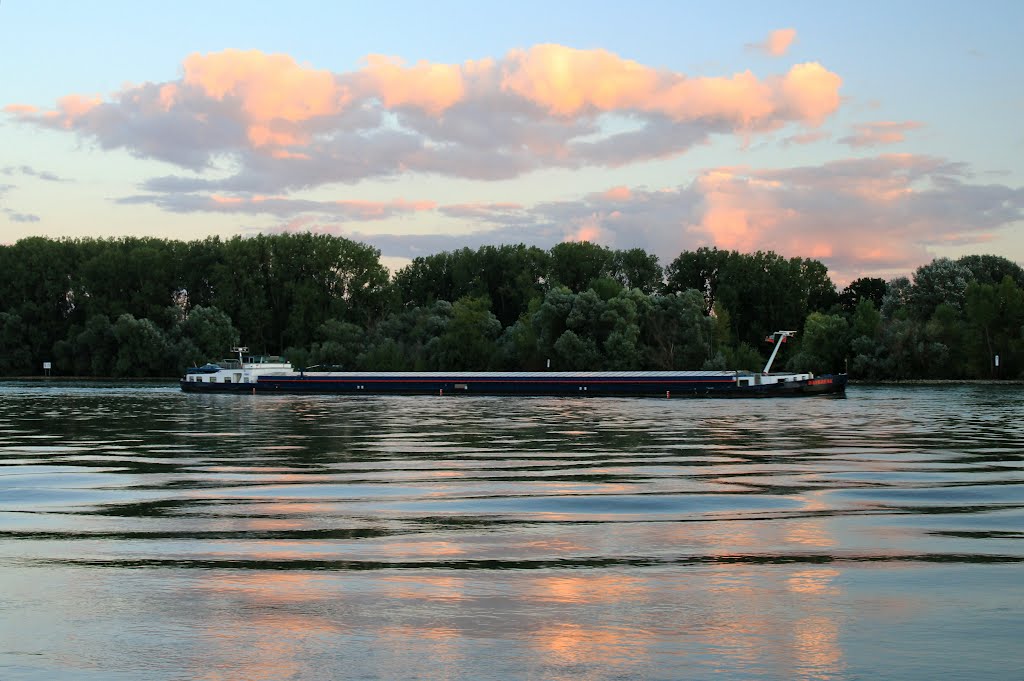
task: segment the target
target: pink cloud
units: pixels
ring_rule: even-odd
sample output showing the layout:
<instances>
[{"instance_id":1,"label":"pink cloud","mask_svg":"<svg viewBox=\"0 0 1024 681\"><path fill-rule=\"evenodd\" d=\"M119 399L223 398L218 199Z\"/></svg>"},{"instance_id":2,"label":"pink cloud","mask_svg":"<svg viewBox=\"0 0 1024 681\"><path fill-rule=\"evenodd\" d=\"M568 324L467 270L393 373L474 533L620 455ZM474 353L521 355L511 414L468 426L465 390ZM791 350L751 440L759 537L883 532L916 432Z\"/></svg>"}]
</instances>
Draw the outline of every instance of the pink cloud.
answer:
<instances>
[{"instance_id":1,"label":"pink cloud","mask_svg":"<svg viewBox=\"0 0 1024 681\"><path fill-rule=\"evenodd\" d=\"M969 168L940 158L903 154L890 154L872 158L841 160L814 166L772 169L725 167L705 170L690 184L660 190L615 187L577 199L536 205L513 211L495 210L459 215L441 205L439 213L486 223L486 230L458 236L463 242L477 239L491 243L540 243L547 246L560 240L590 240L620 248L639 246L657 254L666 265L684 249L712 246L743 251L772 250L789 257L813 257L825 261L836 280L845 283L859 276L892 276L906 273L935 256L931 248L951 245L985 244L998 230L1006 230L1024 219L1024 188L967 183Z\"/></svg>"},{"instance_id":2,"label":"pink cloud","mask_svg":"<svg viewBox=\"0 0 1024 681\"><path fill-rule=\"evenodd\" d=\"M791 28L774 30L770 33L767 42L767 49L770 54L774 56L781 56L785 54L796 38L796 30Z\"/></svg>"},{"instance_id":3,"label":"pink cloud","mask_svg":"<svg viewBox=\"0 0 1024 681\"><path fill-rule=\"evenodd\" d=\"M815 63L799 64L781 77L761 81L748 70L728 77L688 77L682 74L654 69L603 50L580 50L549 44L512 52L506 60L502 88L544 107L553 115L571 116L590 111L638 111L666 115L680 122L717 117L738 126L746 126L756 121L771 125L778 119L792 119L815 123L839 107L838 91L842 79Z\"/></svg>"},{"instance_id":4,"label":"pink cloud","mask_svg":"<svg viewBox=\"0 0 1024 681\"><path fill-rule=\"evenodd\" d=\"M715 135L773 130L790 123L815 126L839 107L840 76L815 63L796 64L784 73L761 78L748 71L718 76L696 77L643 64L600 49L582 50L548 43L510 52L503 57L450 64L422 62L407 64L396 58L370 55L356 71L334 72L299 63L288 55L236 50L187 56L180 80L127 86L108 98L71 96L60 99L51 111L15 104L4 110L20 122L73 131L105 148L122 148L137 156L170 162L194 170L204 170L214 159L231 161L239 169L236 177L206 181L210 191L277 191L415 172L482 179L505 179L544 167L619 166L647 159L675 156ZM607 127L614 117L628 117L636 126L624 132Z\"/></svg>"},{"instance_id":5,"label":"pink cloud","mask_svg":"<svg viewBox=\"0 0 1024 681\"><path fill-rule=\"evenodd\" d=\"M348 200L335 201L334 205L340 207L347 214L361 220L382 219L396 214L429 211L435 210L437 206L436 202L427 200L415 201L409 201L402 199L398 199L387 202L379 202Z\"/></svg>"},{"instance_id":6,"label":"pink cloud","mask_svg":"<svg viewBox=\"0 0 1024 681\"><path fill-rule=\"evenodd\" d=\"M806 133L789 136L782 141L784 146L795 145L801 145L810 144L830 138L830 133L822 130L813 130Z\"/></svg>"},{"instance_id":7,"label":"pink cloud","mask_svg":"<svg viewBox=\"0 0 1024 681\"><path fill-rule=\"evenodd\" d=\"M239 106L244 116L249 140L257 147L268 146L276 147L306 143L309 132L299 124L321 117L339 113L349 100L349 93L338 85L332 72L300 66L290 56L279 54L270 55L254 50L245 51L229 49L219 53L191 55L184 60L184 76L181 84L164 84L159 91L159 102L167 109L173 108L182 96L180 87L198 88L209 98L221 101L231 100Z\"/></svg>"},{"instance_id":8,"label":"pink cloud","mask_svg":"<svg viewBox=\"0 0 1024 681\"><path fill-rule=\"evenodd\" d=\"M953 242L964 244L986 242L993 230L1008 226L1024 218L1024 192L1007 187L970 185L962 182L963 168L934 158L910 155L888 155L874 158L834 162L815 167L773 170L729 169L708 171L697 181L704 199L703 213L695 229L710 245L745 251L769 249L788 255L822 258L843 279L886 270L905 271L929 259L928 247Z\"/></svg>"},{"instance_id":9,"label":"pink cloud","mask_svg":"<svg viewBox=\"0 0 1024 681\"><path fill-rule=\"evenodd\" d=\"M594 214L582 218L576 226L568 233L564 236L563 241L580 242L586 241L593 243L606 243L609 238L602 226L602 221L600 215Z\"/></svg>"},{"instance_id":10,"label":"pink cloud","mask_svg":"<svg viewBox=\"0 0 1024 681\"><path fill-rule=\"evenodd\" d=\"M861 148L874 147L895 144L904 141L906 132L924 127L923 123L914 121L898 122L883 121L854 125L854 133L841 139L838 141L855 148Z\"/></svg>"},{"instance_id":11,"label":"pink cloud","mask_svg":"<svg viewBox=\"0 0 1024 681\"><path fill-rule=\"evenodd\" d=\"M60 127L67 130L74 129L76 121L84 117L103 103L101 96L85 96L70 94L57 100L57 109L43 112L23 110L27 108L15 105L9 108L22 109L21 111L12 111L19 116L34 116L41 117L51 125Z\"/></svg>"},{"instance_id":12,"label":"pink cloud","mask_svg":"<svg viewBox=\"0 0 1024 681\"><path fill-rule=\"evenodd\" d=\"M272 149L271 154L272 158L279 159L288 159L309 161L313 159L309 154L290 151L286 149Z\"/></svg>"},{"instance_id":13,"label":"pink cloud","mask_svg":"<svg viewBox=\"0 0 1024 681\"><path fill-rule=\"evenodd\" d=\"M755 251L767 232L777 225L780 219L780 211L772 201L770 192L751 191L750 183L758 180L743 179L730 169L725 168L706 172L696 182L706 206L700 225L701 230L709 236L716 247L744 252Z\"/></svg>"},{"instance_id":14,"label":"pink cloud","mask_svg":"<svg viewBox=\"0 0 1024 681\"><path fill-rule=\"evenodd\" d=\"M242 109L252 120L267 121L278 119L295 122L336 113L342 109L348 98L344 89L338 86L332 73L299 65L290 56L279 54L267 54L254 50L244 51L230 49L219 53L193 54L185 59L183 85L200 88L209 97L223 101L228 98L238 99Z\"/></svg>"},{"instance_id":15,"label":"pink cloud","mask_svg":"<svg viewBox=\"0 0 1024 681\"><path fill-rule=\"evenodd\" d=\"M780 86L783 105L780 109L786 112L788 116L812 125L819 125L825 118L838 109L840 101L839 97L840 77L817 63L805 63L796 65L783 77Z\"/></svg>"},{"instance_id":16,"label":"pink cloud","mask_svg":"<svg viewBox=\"0 0 1024 681\"><path fill-rule=\"evenodd\" d=\"M528 50L512 50L503 62L501 88L547 109L554 115L572 116L588 108L604 111L635 107L651 98L660 85L657 71L637 62L623 59L605 50L579 50L555 44L536 45Z\"/></svg>"},{"instance_id":17,"label":"pink cloud","mask_svg":"<svg viewBox=\"0 0 1024 681\"><path fill-rule=\"evenodd\" d=\"M780 57L786 54L786 53L795 40L798 32L792 28L772 30L763 42L754 44L749 44L747 48L775 57Z\"/></svg>"},{"instance_id":18,"label":"pink cloud","mask_svg":"<svg viewBox=\"0 0 1024 681\"><path fill-rule=\"evenodd\" d=\"M609 189L603 192L603 197L611 201L627 201L631 199L632 193L628 187L622 186L618 186Z\"/></svg>"},{"instance_id":19,"label":"pink cloud","mask_svg":"<svg viewBox=\"0 0 1024 681\"><path fill-rule=\"evenodd\" d=\"M240 206L244 205L248 202L240 197L231 197L214 194L208 198L215 204L226 206Z\"/></svg>"},{"instance_id":20,"label":"pink cloud","mask_svg":"<svg viewBox=\"0 0 1024 681\"><path fill-rule=\"evenodd\" d=\"M443 207L443 211L448 215L456 217L476 218L490 216L496 213L518 211L525 209L522 204L509 202L496 202L494 203L454 204L448 205Z\"/></svg>"},{"instance_id":21,"label":"pink cloud","mask_svg":"<svg viewBox=\"0 0 1024 681\"><path fill-rule=\"evenodd\" d=\"M29 115L38 113L39 109L35 106L22 104L12 104L4 107L3 111L7 113L18 115Z\"/></svg>"},{"instance_id":22,"label":"pink cloud","mask_svg":"<svg viewBox=\"0 0 1024 681\"><path fill-rule=\"evenodd\" d=\"M722 77L680 80L656 95L657 109L666 113L680 121L708 117L721 117L731 120L739 127L748 127L757 120L768 121L777 111L777 89L761 81L748 70L729 77Z\"/></svg>"},{"instance_id":23,"label":"pink cloud","mask_svg":"<svg viewBox=\"0 0 1024 681\"><path fill-rule=\"evenodd\" d=\"M421 109L434 116L439 116L465 96L465 84L462 70L458 65L434 64L422 61L410 67L405 67L401 59L379 55L371 55L366 58L367 65L362 73L366 89L380 96L386 109L409 106Z\"/></svg>"},{"instance_id":24,"label":"pink cloud","mask_svg":"<svg viewBox=\"0 0 1024 681\"><path fill-rule=\"evenodd\" d=\"M183 213L201 212L212 213L233 213L287 217L293 216L350 221L375 221L412 213L433 211L437 209L437 203L429 200L418 200L412 201L400 198L388 201L340 200L328 201L296 199L275 195L235 195L183 193L132 196L117 200L123 204L152 204L170 212Z\"/></svg>"},{"instance_id":25,"label":"pink cloud","mask_svg":"<svg viewBox=\"0 0 1024 681\"><path fill-rule=\"evenodd\" d=\"M565 240L587 240L619 248L642 247L668 264L682 251L708 246L746 251L772 250L788 257L810 257L823 260L840 286L860 276L890 277L905 274L934 257L933 247L986 244L997 233L1024 221L1024 189L992 184L971 184L969 168L934 157L894 154L871 158L843 160L812 166L771 169L728 167L707 169L689 184L655 190L638 187L615 187L575 199L526 206L507 203L437 205L437 217L461 221L447 225L445 231L426 234L381 233L382 225L363 232L352 223L364 214L368 220L384 217L388 212L372 209L362 212L350 205L334 219L325 211L281 218L306 229L327 230L374 244L387 256L406 257L482 244L525 243L548 247Z\"/></svg>"}]
</instances>

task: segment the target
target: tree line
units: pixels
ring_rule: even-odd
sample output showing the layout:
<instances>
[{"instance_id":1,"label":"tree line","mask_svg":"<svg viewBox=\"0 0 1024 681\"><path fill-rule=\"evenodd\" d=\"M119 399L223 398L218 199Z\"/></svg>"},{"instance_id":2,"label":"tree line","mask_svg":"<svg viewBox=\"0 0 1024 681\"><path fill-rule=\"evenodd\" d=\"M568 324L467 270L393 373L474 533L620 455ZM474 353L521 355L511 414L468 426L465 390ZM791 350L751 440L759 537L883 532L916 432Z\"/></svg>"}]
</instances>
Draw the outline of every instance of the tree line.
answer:
<instances>
[{"instance_id":1,"label":"tree line","mask_svg":"<svg viewBox=\"0 0 1024 681\"><path fill-rule=\"evenodd\" d=\"M0 248L0 376L39 374L47 361L59 375L138 377L179 375L186 367L224 357L231 346L243 343L254 353L287 356L295 366L342 370L502 370L761 369L769 350L764 335L781 328L801 331L776 366L818 372L847 370L855 377L876 379L1020 377L1024 371L1024 269L1006 258L986 254L935 260L896 280L860 278L838 291L821 261L762 252L748 254L710 248L684 252L666 266L641 249L616 250L588 242L565 242L546 250L521 244L456 250L417 258L390 277L376 249L344 238L306 233L183 242L149 238L97 239L28 238Z\"/></svg>"}]
</instances>

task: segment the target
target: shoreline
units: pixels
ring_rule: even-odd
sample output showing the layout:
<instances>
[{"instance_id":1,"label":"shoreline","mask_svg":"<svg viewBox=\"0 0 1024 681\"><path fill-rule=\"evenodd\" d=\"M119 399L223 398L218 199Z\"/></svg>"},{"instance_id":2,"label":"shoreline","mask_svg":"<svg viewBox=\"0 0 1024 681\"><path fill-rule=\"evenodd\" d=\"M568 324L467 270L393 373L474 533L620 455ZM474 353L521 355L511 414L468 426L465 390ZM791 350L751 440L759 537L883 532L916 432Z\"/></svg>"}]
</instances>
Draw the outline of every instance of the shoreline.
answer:
<instances>
[{"instance_id":1,"label":"shoreline","mask_svg":"<svg viewBox=\"0 0 1024 681\"><path fill-rule=\"evenodd\" d=\"M981 386L1018 385L1024 385L1024 379L890 379L884 380L850 379L849 385L874 386L886 386L890 385L905 386L923 385L928 386L938 386L977 385Z\"/></svg>"},{"instance_id":2,"label":"shoreline","mask_svg":"<svg viewBox=\"0 0 1024 681\"><path fill-rule=\"evenodd\" d=\"M897 379L875 380L849 378L849 385L872 386L913 386L917 385L928 386L941 386L976 385L981 386L1024 385L1024 379ZM134 383L176 383L180 382L180 377L93 377L71 376L13 376L9 377L0 377L0 382L28 382L41 383L52 382L56 383L79 382Z\"/></svg>"},{"instance_id":3,"label":"shoreline","mask_svg":"<svg viewBox=\"0 0 1024 681\"><path fill-rule=\"evenodd\" d=\"M56 382L60 383L69 382L103 382L126 383L153 382L158 382L162 383L171 382L177 383L181 377L94 377L72 376L12 376L10 377L0 377L0 382L9 382L13 381L26 382Z\"/></svg>"}]
</instances>

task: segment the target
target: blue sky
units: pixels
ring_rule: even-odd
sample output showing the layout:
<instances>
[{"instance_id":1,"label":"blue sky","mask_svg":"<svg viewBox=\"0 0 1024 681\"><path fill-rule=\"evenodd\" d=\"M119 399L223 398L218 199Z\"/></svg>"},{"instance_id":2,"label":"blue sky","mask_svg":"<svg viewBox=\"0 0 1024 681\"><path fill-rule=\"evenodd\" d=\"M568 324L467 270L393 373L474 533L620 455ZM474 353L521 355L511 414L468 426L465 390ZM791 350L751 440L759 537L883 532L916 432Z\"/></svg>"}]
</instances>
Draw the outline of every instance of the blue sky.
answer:
<instances>
[{"instance_id":1,"label":"blue sky","mask_svg":"<svg viewBox=\"0 0 1024 681\"><path fill-rule=\"evenodd\" d=\"M10 243L26 236L153 236L182 239L311 229L373 242L394 267L421 253L486 243L525 241L547 247L563 239L587 238L618 248L642 246L668 263L681 250L705 245L821 258L839 280L906 273L935 256L990 252L1023 262L1024 47L1015 33L1024 22L1021 3L728 3L714 8L694 3L527 2L508 5L469 3L67 3L6 1L0 4L0 48L5 66L0 95L0 241Z\"/></svg>"}]
</instances>

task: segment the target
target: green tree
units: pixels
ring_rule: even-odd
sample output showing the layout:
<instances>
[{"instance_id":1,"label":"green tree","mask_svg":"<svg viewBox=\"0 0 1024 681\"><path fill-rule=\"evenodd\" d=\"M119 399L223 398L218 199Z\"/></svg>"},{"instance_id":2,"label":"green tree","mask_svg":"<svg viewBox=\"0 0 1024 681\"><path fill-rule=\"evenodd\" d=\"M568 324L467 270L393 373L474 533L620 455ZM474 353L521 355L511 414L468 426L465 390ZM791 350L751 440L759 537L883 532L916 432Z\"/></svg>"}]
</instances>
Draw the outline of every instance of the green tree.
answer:
<instances>
[{"instance_id":1,"label":"green tree","mask_svg":"<svg viewBox=\"0 0 1024 681\"><path fill-rule=\"evenodd\" d=\"M871 298L863 298L857 305L851 319L850 328L854 337L864 336L873 341L877 339L881 331L882 325L882 317L876 308L876 305Z\"/></svg>"},{"instance_id":2,"label":"green tree","mask_svg":"<svg viewBox=\"0 0 1024 681\"><path fill-rule=\"evenodd\" d=\"M369 339L365 353L358 361L359 365L371 370L428 370L441 369L440 338L446 331L453 314L453 305L446 301L436 301L429 305L393 313L385 317L375 328Z\"/></svg>"},{"instance_id":3,"label":"green tree","mask_svg":"<svg viewBox=\"0 0 1024 681\"><path fill-rule=\"evenodd\" d=\"M467 297L459 298L452 306L452 315L443 334L439 338L438 350L439 354L438 363L443 370L485 370L492 366L497 350L497 339L501 332L501 325L490 309L490 301L484 297Z\"/></svg>"},{"instance_id":4,"label":"green tree","mask_svg":"<svg viewBox=\"0 0 1024 681\"><path fill-rule=\"evenodd\" d=\"M550 249L552 285L561 285L576 293L584 292L595 279L610 276L614 254L606 247L586 241L579 242L562 242Z\"/></svg>"},{"instance_id":5,"label":"green tree","mask_svg":"<svg viewBox=\"0 0 1024 681\"><path fill-rule=\"evenodd\" d=\"M0 366L0 374L7 375L27 375L33 372L32 362L27 331L26 327L18 315L6 312L0 312Z\"/></svg>"},{"instance_id":6,"label":"green tree","mask_svg":"<svg viewBox=\"0 0 1024 681\"><path fill-rule=\"evenodd\" d=\"M545 289L544 283L550 270L550 255L540 248L520 244L511 246L484 246L478 251L479 271L479 283L471 289L449 299L454 300L467 295L486 298L491 301L491 310L504 327L513 324L529 307L531 301L542 297Z\"/></svg>"},{"instance_id":7,"label":"green tree","mask_svg":"<svg viewBox=\"0 0 1024 681\"><path fill-rule=\"evenodd\" d=\"M848 324L845 318L840 315L831 315L813 311L807 317L798 351L785 361L785 365L795 370L810 371L818 373L838 373L846 370L845 362L848 345Z\"/></svg>"},{"instance_id":8,"label":"green tree","mask_svg":"<svg viewBox=\"0 0 1024 681\"><path fill-rule=\"evenodd\" d=\"M227 313L239 331L240 341L257 352L265 352L271 349L275 334L275 316L273 307L278 301L272 300L269 294L273 286L270 279L272 259L267 237L257 236L246 239L235 237L221 244L221 256L211 276L214 292L211 305Z\"/></svg>"},{"instance_id":9,"label":"green tree","mask_svg":"<svg viewBox=\"0 0 1024 681\"><path fill-rule=\"evenodd\" d=\"M606 301L600 320L608 330L602 345L604 359L603 368L610 370L636 370L641 368L646 353L640 342L640 319L650 309L650 298L639 288L622 289L617 296Z\"/></svg>"},{"instance_id":10,"label":"green tree","mask_svg":"<svg viewBox=\"0 0 1024 681\"><path fill-rule=\"evenodd\" d=\"M548 291L530 320L536 338L539 355L547 359L553 357L554 344L567 329L566 321L573 308L575 300L575 294L566 287L557 287Z\"/></svg>"},{"instance_id":11,"label":"green tree","mask_svg":"<svg viewBox=\"0 0 1024 681\"><path fill-rule=\"evenodd\" d=\"M1007 275L999 285L971 283L968 287L965 296L965 312L969 325L969 332L973 341L969 348L971 366L975 375L984 377L1015 376L1023 370L1021 352L1024 346L1024 292L1016 284L1011 276ZM1000 372L995 365L997 353L1000 357Z\"/></svg>"},{"instance_id":12,"label":"green tree","mask_svg":"<svg viewBox=\"0 0 1024 681\"><path fill-rule=\"evenodd\" d=\"M839 296L839 302L845 310L854 310L865 300L872 302L876 310L881 308L887 287L885 279L866 277L856 279L843 289Z\"/></svg>"},{"instance_id":13,"label":"green tree","mask_svg":"<svg viewBox=\"0 0 1024 681\"><path fill-rule=\"evenodd\" d=\"M177 339L188 340L197 356L180 358L188 363L214 360L227 356L231 348L239 345L239 333L226 313L214 307L195 306L191 309L186 316L176 327L174 335Z\"/></svg>"},{"instance_id":14,"label":"green tree","mask_svg":"<svg viewBox=\"0 0 1024 681\"><path fill-rule=\"evenodd\" d=\"M337 368L343 370L353 370L359 367L360 358L367 350L367 337L363 328L355 324L335 319L331 319L323 323L316 332L317 342L313 346L307 363L323 368Z\"/></svg>"},{"instance_id":15,"label":"green tree","mask_svg":"<svg viewBox=\"0 0 1024 681\"><path fill-rule=\"evenodd\" d=\"M700 368L712 357L711 344L715 329L715 321L703 313L704 298L699 291L689 290L677 295L653 296L639 321L641 333L640 337L646 359L646 368L654 370L690 370Z\"/></svg>"},{"instance_id":16,"label":"green tree","mask_svg":"<svg viewBox=\"0 0 1024 681\"><path fill-rule=\"evenodd\" d=\"M924 337L928 347L926 372L928 377L941 378L961 378L966 368L964 342L964 321L962 313L947 303L941 303L935 309L934 313L924 327Z\"/></svg>"},{"instance_id":17,"label":"green tree","mask_svg":"<svg viewBox=\"0 0 1024 681\"><path fill-rule=\"evenodd\" d=\"M789 260L790 267L794 270L798 283L798 291L805 309L809 311L827 311L840 301L835 285L829 276L827 267L819 261L811 259L793 258Z\"/></svg>"},{"instance_id":18,"label":"green tree","mask_svg":"<svg viewBox=\"0 0 1024 681\"><path fill-rule=\"evenodd\" d=\"M885 372L884 357L880 343L883 327L882 315L876 308L871 297L865 296L858 303L850 321L850 353L849 370L851 375L861 378L875 379L882 378Z\"/></svg>"},{"instance_id":19,"label":"green tree","mask_svg":"<svg viewBox=\"0 0 1024 681\"><path fill-rule=\"evenodd\" d=\"M717 303L728 310L732 336L736 341L755 345L765 334L780 328L798 329L810 310L827 311L838 299L834 285L829 278L825 266L817 261L798 258L786 259L772 252L745 254L702 248L695 252L682 253L668 268L665 290L670 293L693 289L703 294L705 314L709 314Z\"/></svg>"},{"instance_id":20,"label":"green tree","mask_svg":"<svg viewBox=\"0 0 1024 681\"><path fill-rule=\"evenodd\" d=\"M173 358L169 357L167 339L163 332L149 319L137 319L127 313L121 315L113 326L113 336L117 343L117 352L113 367L113 374L118 377L152 377L165 376L173 372Z\"/></svg>"},{"instance_id":21,"label":"green tree","mask_svg":"<svg viewBox=\"0 0 1024 681\"><path fill-rule=\"evenodd\" d=\"M1024 288L1024 269L1018 264L1002 256L990 255L965 255L955 262L970 271L970 278L980 284L1000 285L1005 277L1009 276L1018 288Z\"/></svg>"},{"instance_id":22,"label":"green tree","mask_svg":"<svg viewBox=\"0 0 1024 681\"><path fill-rule=\"evenodd\" d=\"M888 320L905 318L909 313L909 307L912 285L908 277L898 277L887 282L881 305L879 309L884 319Z\"/></svg>"},{"instance_id":23,"label":"green tree","mask_svg":"<svg viewBox=\"0 0 1024 681\"><path fill-rule=\"evenodd\" d=\"M68 326L74 323L75 299L73 294L71 274L76 269L76 256L74 243L66 240L54 241L39 237L31 237L2 248L0 262L0 308L20 321L8 320L12 335L19 327L21 346L17 351L17 363L21 364L26 351L29 357L28 366L41 371L42 361L52 360L51 354L54 343L65 336Z\"/></svg>"},{"instance_id":24,"label":"green tree","mask_svg":"<svg viewBox=\"0 0 1024 681\"><path fill-rule=\"evenodd\" d=\"M713 356L724 352L733 346L732 331L731 320L727 309L719 303L715 305L710 316L712 321L711 348L711 353Z\"/></svg>"},{"instance_id":25,"label":"green tree","mask_svg":"<svg viewBox=\"0 0 1024 681\"><path fill-rule=\"evenodd\" d=\"M581 337L572 330L567 330L559 336L553 346L553 368L560 371L585 370L593 370L600 362L600 357L597 345L593 338Z\"/></svg>"},{"instance_id":26,"label":"green tree","mask_svg":"<svg viewBox=\"0 0 1024 681\"><path fill-rule=\"evenodd\" d=\"M396 272L394 286L404 308L426 305L436 300L456 300L465 296L486 297L492 301L492 310L504 327L511 325L525 312L532 300L543 296L546 279L550 277L550 255L540 248L517 245L485 246L474 252L468 248L416 258L411 264Z\"/></svg>"},{"instance_id":27,"label":"green tree","mask_svg":"<svg viewBox=\"0 0 1024 681\"><path fill-rule=\"evenodd\" d=\"M117 354L117 340L114 335L112 323L106 315L91 315L83 325L75 325L70 328L66 338L54 343L55 368L60 373L67 373L78 376L100 376L104 377L113 375L113 364Z\"/></svg>"},{"instance_id":28,"label":"green tree","mask_svg":"<svg viewBox=\"0 0 1024 681\"><path fill-rule=\"evenodd\" d=\"M610 266L616 280L626 288L635 288L648 295L655 293L662 287L664 273L656 255L650 254L640 248L614 251Z\"/></svg>"},{"instance_id":29,"label":"green tree","mask_svg":"<svg viewBox=\"0 0 1024 681\"><path fill-rule=\"evenodd\" d=\"M327 319L338 319L362 325L371 325L383 316L388 301L388 273L379 261L379 252L371 247L342 238L305 233L231 239L223 244L223 257L213 277L215 306L225 311L235 322L246 345L265 352L279 352L282 347L308 347L313 341L315 332Z\"/></svg>"},{"instance_id":30,"label":"green tree","mask_svg":"<svg viewBox=\"0 0 1024 681\"><path fill-rule=\"evenodd\" d=\"M716 248L703 247L693 252L682 252L666 269L665 292L670 294L692 289L698 291L704 299L704 311L708 315L716 305L719 281L733 254L727 251L721 251Z\"/></svg>"},{"instance_id":31,"label":"green tree","mask_svg":"<svg viewBox=\"0 0 1024 681\"><path fill-rule=\"evenodd\" d=\"M623 286L618 280L611 277L601 277L596 279L592 280L589 290L594 292L601 300L608 301L616 297L624 290Z\"/></svg>"},{"instance_id":32,"label":"green tree","mask_svg":"<svg viewBox=\"0 0 1024 681\"><path fill-rule=\"evenodd\" d=\"M937 306L944 303L950 305L959 312L963 309L964 298L967 286L971 279L971 271L965 266L946 258L937 258L930 263L917 268L914 274L913 285L910 290L908 305L911 313L918 321L927 321L934 313Z\"/></svg>"}]
</instances>

